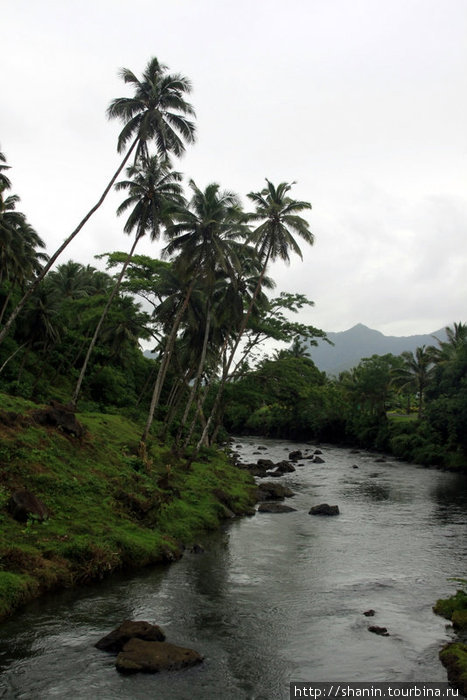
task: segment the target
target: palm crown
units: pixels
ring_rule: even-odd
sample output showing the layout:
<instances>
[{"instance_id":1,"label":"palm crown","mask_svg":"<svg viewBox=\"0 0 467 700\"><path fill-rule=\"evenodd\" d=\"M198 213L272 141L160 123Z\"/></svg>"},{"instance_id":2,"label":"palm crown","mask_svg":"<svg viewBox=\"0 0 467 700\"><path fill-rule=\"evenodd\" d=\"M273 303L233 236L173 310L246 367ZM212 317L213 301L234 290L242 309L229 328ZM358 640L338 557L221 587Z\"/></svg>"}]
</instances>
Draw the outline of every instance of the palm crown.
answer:
<instances>
[{"instance_id":1,"label":"palm crown","mask_svg":"<svg viewBox=\"0 0 467 700\"><path fill-rule=\"evenodd\" d=\"M147 141L155 140L158 152L164 155L172 152L177 156L183 155L185 144L194 142L195 125L186 117L195 115L193 108L183 97L191 92L191 83L187 78L179 74L169 74L166 66L153 57L148 63L140 81L133 72L125 68L121 69L121 76L125 83L131 83L134 88L134 96L114 99L108 107L107 114L109 118L117 118L125 123L118 139L118 151L122 152L133 137L138 137L138 144L135 157L142 156L148 157Z\"/></svg>"}]
</instances>

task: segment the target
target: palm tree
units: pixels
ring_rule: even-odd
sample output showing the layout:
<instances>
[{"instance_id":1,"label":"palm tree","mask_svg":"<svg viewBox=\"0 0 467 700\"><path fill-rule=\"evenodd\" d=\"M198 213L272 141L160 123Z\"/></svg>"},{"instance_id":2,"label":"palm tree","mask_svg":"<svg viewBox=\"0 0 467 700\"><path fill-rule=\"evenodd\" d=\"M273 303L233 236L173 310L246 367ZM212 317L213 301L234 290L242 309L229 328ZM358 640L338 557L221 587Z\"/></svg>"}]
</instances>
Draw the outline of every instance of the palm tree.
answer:
<instances>
[{"instance_id":1,"label":"palm tree","mask_svg":"<svg viewBox=\"0 0 467 700\"><path fill-rule=\"evenodd\" d=\"M23 213L16 211L16 205L20 200L16 194L3 199L0 192L0 284L6 284L6 297L0 313L0 324L15 287L23 290L28 282L40 273L43 264L48 257L37 249L46 247L44 243L37 233L29 223Z\"/></svg>"},{"instance_id":2,"label":"palm tree","mask_svg":"<svg viewBox=\"0 0 467 700\"><path fill-rule=\"evenodd\" d=\"M171 240L163 251L164 257L179 253L175 266L190 280L184 297L175 316L171 331L168 335L153 393L147 421L141 440L141 447L143 452L156 409L158 405L163 384L171 358L178 330L197 280L202 278L207 288L207 296L209 297L216 278L216 271L221 269L229 276L239 263L233 251L232 242L245 234L238 197L233 193L220 191L220 186L216 183L209 184L202 192L191 179L190 184L193 194L189 206L179 213L174 224L167 229L167 234Z\"/></svg>"},{"instance_id":3,"label":"palm tree","mask_svg":"<svg viewBox=\"0 0 467 700\"><path fill-rule=\"evenodd\" d=\"M184 144L194 142L195 125L186 117L194 115L193 107L185 100L185 95L190 93L191 87L189 80L179 74L169 75L167 66L160 64L156 58L152 58L146 67L141 81L128 69L121 69L121 75L125 83L131 83L134 88L134 96L129 98L118 98L112 101L107 111L107 117L120 119L125 124L118 138L118 153L122 152L127 148L124 158L97 202L55 252L25 293L0 333L0 343L4 340L14 321L37 286L60 255L101 205L133 152L135 152L135 163L140 155L148 158L148 142L155 141L159 154L166 156L170 153L180 156L184 151Z\"/></svg>"},{"instance_id":4,"label":"palm tree","mask_svg":"<svg viewBox=\"0 0 467 700\"><path fill-rule=\"evenodd\" d=\"M455 322L452 327L445 327L447 339L446 341L442 341L436 338L440 347L436 348L433 348L437 363L446 363L455 360L460 350L467 346L467 325L461 322L457 323Z\"/></svg>"},{"instance_id":5,"label":"palm tree","mask_svg":"<svg viewBox=\"0 0 467 700\"><path fill-rule=\"evenodd\" d=\"M8 177L3 172L11 167L6 164L6 158L4 154L0 150L0 196L3 191L11 187L11 183Z\"/></svg>"},{"instance_id":6,"label":"palm tree","mask_svg":"<svg viewBox=\"0 0 467 700\"><path fill-rule=\"evenodd\" d=\"M116 211L119 216L132 207L130 214L124 226L124 232L130 234L135 232L135 237L130 251L123 265L119 275L100 317L86 355L71 401L72 405L76 405L88 364L105 318L112 302L119 289L127 267L133 256L137 243L148 232L153 241L160 237L161 226L169 224L175 211L184 204L180 182L183 176L178 172L172 170L168 159L161 161L157 156L153 156L146 161L144 166L138 165L130 166L127 170L128 179L117 183L116 190L128 189L129 195Z\"/></svg>"},{"instance_id":7,"label":"palm tree","mask_svg":"<svg viewBox=\"0 0 467 700\"><path fill-rule=\"evenodd\" d=\"M247 194L249 198L255 205L256 211L248 216L251 221L260 221L259 225L250 235L249 240L255 244L257 252L262 262L262 267L256 288L242 322L229 358L226 364L211 413L197 446L197 451L206 439L212 421L217 412L224 388L233 359L251 315L265 275L268 263L279 258L288 263L290 262L289 251L291 250L302 258L302 254L293 234L299 235L306 243L313 245L314 237L309 228L309 223L298 214L303 211L311 208L311 204L307 202L293 199L288 196L289 191L294 183L281 183L276 187L266 178L267 186L261 192Z\"/></svg>"},{"instance_id":8,"label":"palm tree","mask_svg":"<svg viewBox=\"0 0 467 700\"><path fill-rule=\"evenodd\" d=\"M396 384L401 392L414 393L418 395L418 418L421 419L423 407L424 396L426 387L433 373L434 365L434 358L433 349L423 346L416 348L415 352L406 351L400 354L404 362L403 367L397 367L391 371L392 377L392 383Z\"/></svg>"}]
</instances>

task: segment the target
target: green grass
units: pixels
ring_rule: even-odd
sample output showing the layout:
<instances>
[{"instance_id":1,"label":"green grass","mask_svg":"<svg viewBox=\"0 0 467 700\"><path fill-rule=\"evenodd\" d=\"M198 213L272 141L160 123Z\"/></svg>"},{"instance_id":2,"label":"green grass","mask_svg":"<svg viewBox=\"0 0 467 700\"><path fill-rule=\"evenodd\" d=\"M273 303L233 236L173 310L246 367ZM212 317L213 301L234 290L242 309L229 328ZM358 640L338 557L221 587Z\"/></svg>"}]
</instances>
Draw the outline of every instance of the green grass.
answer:
<instances>
[{"instance_id":1,"label":"green grass","mask_svg":"<svg viewBox=\"0 0 467 700\"><path fill-rule=\"evenodd\" d=\"M447 644L442 650L439 655L440 659L447 670L449 681L465 695L467 692L467 645L459 642Z\"/></svg>"},{"instance_id":2,"label":"green grass","mask_svg":"<svg viewBox=\"0 0 467 700\"><path fill-rule=\"evenodd\" d=\"M194 542L201 532L216 527L228 513L244 513L252 506L252 478L229 463L225 455L211 450L192 463L175 458L167 446L153 443L148 449L148 464L136 455L142 427L120 415L90 413L77 415L88 431L81 441L66 436L56 429L41 427L28 417L37 406L21 399L0 394L0 618L10 613L27 600L54 588L74 585L105 576L117 569L147 565L179 557L181 545ZM26 523L18 523L8 512L7 506L11 493L19 489L28 489L44 502L52 515L43 522L31 519ZM14 424L5 412L22 414L21 424Z\"/></svg>"}]
</instances>

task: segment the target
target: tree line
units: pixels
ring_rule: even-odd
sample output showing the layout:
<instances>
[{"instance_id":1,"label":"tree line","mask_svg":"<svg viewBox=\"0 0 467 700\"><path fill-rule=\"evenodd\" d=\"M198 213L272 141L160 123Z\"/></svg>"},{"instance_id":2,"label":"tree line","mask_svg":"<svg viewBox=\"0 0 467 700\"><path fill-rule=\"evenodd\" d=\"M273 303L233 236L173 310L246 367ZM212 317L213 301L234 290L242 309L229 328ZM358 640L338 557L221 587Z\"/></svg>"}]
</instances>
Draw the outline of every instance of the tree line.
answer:
<instances>
[{"instance_id":1,"label":"tree line","mask_svg":"<svg viewBox=\"0 0 467 700\"><path fill-rule=\"evenodd\" d=\"M446 339L434 339L434 346L417 348L414 352L405 352L398 356L387 354L362 359L357 366L333 378L318 370L312 360L313 353L298 337L290 348L263 359L259 365L229 388L225 424L231 432L250 432L277 437L324 440L389 451L398 457L424 464L465 470L467 463L467 440L465 430L467 418L467 324L456 323L446 329Z\"/></svg>"}]
</instances>

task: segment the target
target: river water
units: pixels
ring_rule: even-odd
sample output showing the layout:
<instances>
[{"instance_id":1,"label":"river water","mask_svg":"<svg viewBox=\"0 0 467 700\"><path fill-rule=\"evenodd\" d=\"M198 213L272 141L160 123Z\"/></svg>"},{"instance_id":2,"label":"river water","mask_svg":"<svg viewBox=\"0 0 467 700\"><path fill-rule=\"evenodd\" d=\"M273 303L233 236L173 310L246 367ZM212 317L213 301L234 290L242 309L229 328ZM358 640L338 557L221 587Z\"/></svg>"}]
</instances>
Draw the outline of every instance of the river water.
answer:
<instances>
[{"instance_id":1,"label":"river water","mask_svg":"<svg viewBox=\"0 0 467 700\"><path fill-rule=\"evenodd\" d=\"M68 591L38 600L0 626L0 698L43 699L49 698L195 700L288 699L289 681L388 681L446 682L446 674L437 657L441 645L453 636L445 621L431 612L436 599L453 593L456 585L446 579L466 574L467 480L463 477L391 461L380 462L377 455L321 445L323 464L300 461L295 472L279 479L297 494L286 502L297 511L283 514L257 513L254 517L237 519L201 541L206 550L203 554L186 553L179 562L130 575L121 575L78 591ZM94 643L125 619L144 619L162 626L170 642L194 648L205 656L204 664L180 672L149 675L121 676L115 669L113 657L94 648ZM244 437L236 442L242 461L250 462L262 456L280 462L292 448L312 453L315 446ZM309 507L324 502L340 505L339 517L309 516ZM387 627L390 637L380 637L368 631L369 624ZM374 608L375 616L367 619L362 612Z\"/></svg>"}]
</instances>

